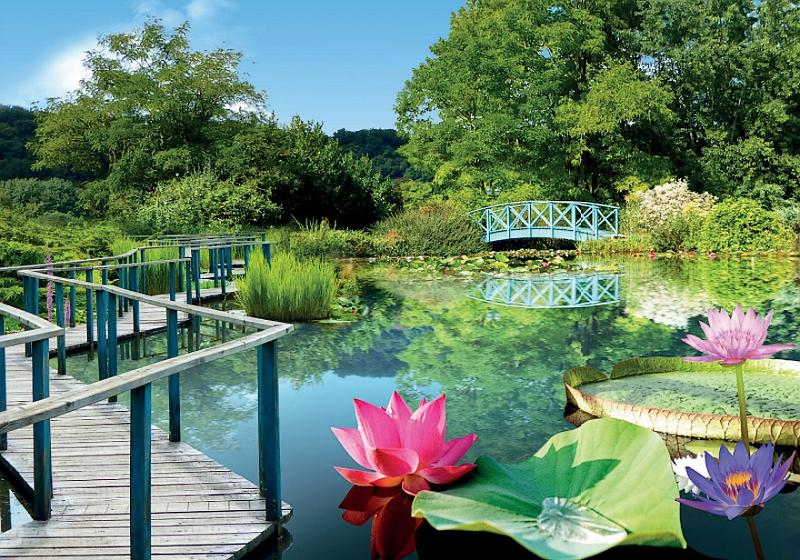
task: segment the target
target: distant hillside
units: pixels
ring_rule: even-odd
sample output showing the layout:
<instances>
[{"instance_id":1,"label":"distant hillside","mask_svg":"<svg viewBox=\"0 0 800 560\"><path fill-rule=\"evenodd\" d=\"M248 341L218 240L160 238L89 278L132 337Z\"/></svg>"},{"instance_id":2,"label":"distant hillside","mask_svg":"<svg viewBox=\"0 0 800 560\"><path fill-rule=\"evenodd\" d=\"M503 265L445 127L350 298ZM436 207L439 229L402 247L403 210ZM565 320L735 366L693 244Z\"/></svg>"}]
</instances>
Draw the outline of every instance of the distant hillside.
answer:
<instances>
[{"instance_id":1,"label":"distant hillside","mask_svg":"<svg viewBox=\"0 0 800 560\"><path fill-rule=\"evenodd\" d=\"M342 146L356 154L366 156L372 159L375 166L384 176L396 179L412 176L410 166L404 157L396 150L406 142L392 129L367 129L355 131L340 129L332 135Z\"/></svg>"}]
</instances>

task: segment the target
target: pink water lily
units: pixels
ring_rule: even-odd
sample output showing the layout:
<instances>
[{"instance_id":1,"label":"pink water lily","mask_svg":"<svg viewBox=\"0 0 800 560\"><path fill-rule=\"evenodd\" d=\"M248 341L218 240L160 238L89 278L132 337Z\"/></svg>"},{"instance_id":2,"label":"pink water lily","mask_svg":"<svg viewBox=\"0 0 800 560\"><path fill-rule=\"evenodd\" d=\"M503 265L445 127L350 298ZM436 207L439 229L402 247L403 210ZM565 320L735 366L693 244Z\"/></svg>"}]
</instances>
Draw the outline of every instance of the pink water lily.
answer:
<instances>
[{"instance_id":1,"label":"pink water lily","mask_svg":"<svg viewBox=\"0 0 800 560\"><path fill-rule=\"evenodd\" d=\"M430 484L442 485L451 483L474 469L474 464L456 464L476 441L477 435L471 434L445 442L446 422L444 394L429 402L422 401L419 408L414 412L396 391L392 394L388 407L382 408L354 398L358 428L332 428L334 434L351 457L367 471L339 467L335 469L350 483L360 486L392 487L400 485L407 494L415 495L420 491L430 489Z\"/></svg>"},{"instance_id":2,"label":"pink water lily","mask_svg":"<svg viewBox=\"0 0 800 560\"><path fill-rule=\"evenodd\" d=\"M710 362L717 361L726 366L738 365L750 359L766 359L778 352L795 348L793 344L764 344L772 317L771 311L762 319L752 307L745 313L739 304L730 316L723 310L710 309L708 313L708 324L701 321L700 325L707 338L705 340L693 335L686 336L682 341L705 355L684 358L684 360L694 362Z\"/></svg>"}]
</instances>

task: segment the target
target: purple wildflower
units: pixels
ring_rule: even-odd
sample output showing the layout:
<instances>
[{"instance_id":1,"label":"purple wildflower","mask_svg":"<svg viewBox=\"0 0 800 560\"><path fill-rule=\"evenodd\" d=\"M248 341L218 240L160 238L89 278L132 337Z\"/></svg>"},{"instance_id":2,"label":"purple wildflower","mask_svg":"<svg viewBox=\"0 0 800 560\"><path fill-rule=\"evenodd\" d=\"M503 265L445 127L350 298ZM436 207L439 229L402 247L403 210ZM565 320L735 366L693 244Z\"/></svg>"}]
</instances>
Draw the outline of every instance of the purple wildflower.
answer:
<instances>
[{"instance_id":1,"label":"purple wildflower","mask_svg":"<svg viewBox=\"0 0 800 560\"><path fill-rule=\"evenodd\" d=\"M736 446L732 455L726 446L721 446L719 461L706 451L705 460L710 478L706 478L690 467L686 468L688 479L703 492L696 499L677 498L679 502L690 507L732 519L739 516L757 513L768 501L777 495L787 482L789 469L794 459L794 453L782 463L782 455L773 464L774 446L769 444L763 446L750 456L744 442L740 441Z\"/></svg>"}]
</instances>

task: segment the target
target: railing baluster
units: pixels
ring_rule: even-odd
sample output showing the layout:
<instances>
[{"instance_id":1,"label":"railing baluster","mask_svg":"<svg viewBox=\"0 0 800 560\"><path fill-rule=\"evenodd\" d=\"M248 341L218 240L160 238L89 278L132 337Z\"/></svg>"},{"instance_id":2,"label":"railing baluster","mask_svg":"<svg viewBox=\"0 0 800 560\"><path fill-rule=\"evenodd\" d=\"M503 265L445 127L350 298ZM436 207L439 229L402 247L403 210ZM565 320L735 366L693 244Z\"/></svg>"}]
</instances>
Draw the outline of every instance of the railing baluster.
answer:
<instances>
[{"instance_id":1,"label":"railing baluster","mask_svg":"<svg viewBox=\"0 0 800 560\"><path fill-rule=\"evenodd\" d=\"M226 260L227 256L224 248L218 248L217 252L219 259L219 273L221 290L221 294L223 298L227 295L226 283L227 267Z\"/></svg>"},{"instance_id":2,"label":"railing baluster","mask_svg":"<svg viewBox=\"0 0 800 560\"><path fill-rule=\"evenodd\" d=\"M226 253L226 257L227 271L228 277L233 278L233 253L232 248L230 245L225 249Z\"/></svg>"},{"instance_id":3,"label":"railing baluster","mask_svg":"<svg viewBox=\"0 0 800 560\"><path fill-rule=\"evenodd\" d=\"M93 357L94 339L94 290L87 288L86 291L86 319L87 341L89 352L89 359ZM93 269L89 268L85 274L87 283L93 283Z\"/></svg>"},{"instance_id":4,"label":"railing baluster","mask_svg":"<svg viewBox=\"0 0 800 560\"><path fill-rule=\"evenodd\" d=\"M168 382L169 404L169 441L177 442L181 440L180 401L180 374L177 373L170 376ZM177 357L179 353L178 340L178 328L177 311L172 309L167 309L167 344L168 358L172 358Z\"/></svg>"},{"instance_id":5,"label":"railing baluster","mask_svg":"<svg viewBox=\"0 0 800 560\"><path fill-rule=\"evenodd\" d=\"M41 521L49 520L51 513L52 479L50 425L49 419L33 424L34 486L34 510L33 519ZM32 342L32 384L33 388L32 400L37 401L49 397L49 343L48 339Z\"/></svg>"},{"instance_id":6,"label":"railing baluster","mask_svg":"<svg viewBox=\"0 0 800 560\"><path fill-rule=\"evenodd\" d=\"M276 344L274 340L257 346L259 457L259 488L266 501L266 520L278 522L281 518L282 512L280 477L279 414L277 363Z\"/></svg>"},{"instance_id":7,"label":"railing baluster","mask_svg":"<svg viewBox=\"0 0 800 560\"><path fill-rule=\"evenodd\" d=\"M141 289L141 293L147 293L147 288L146 259L146 249L142 248L140 251L140 261L141 265L139 268L141 272L141 279L140 283Z\"/></svg>"},{"instance_id":8,"label":"railing baluster","mask_svg":"<svg viewBox=\"0 0 800 560\"><path fill-rule=\"evenodd\" d=\"M97 304L97 336L98 358L98 371L99 379L102 380L108 376L108 360L107 349L106 326L108 298L108 293L101 289L96 292Z\"/></svg>"},{"instance_id":9,"label":"railing baluster","mask_svg":"<svg viewBox=\"0 0 800 560\"><path fill-rule=\"evenodd\" d=\"M250 245L248 244L246 245L245 245L243 250L244 262L244 267L245 273L249 267L250 257Z\"/></svg>"},{"instance_id":10,"label":"railing baluster","mask_svg":"<svg viewBox=\"0 0 800 560\"><path fill-rule=\"evenodd\" d=\"M130 453L130 535L131 547L130 554L131 560L150 560L151 556L151 417L152 413L151 402L151 384L146 384L131 391L131 430Z\"/></svg>"},{"instance_id":11,"label":"railing baluster","mask_svg":"<svg viewBox=\"0 0 800 560\"><path fill-rule=\"evenodd\" d=\"M109 377L116 376L118 371L117 338L117 317L116 313L117 305L117 295L108 292L108 319L107 330L108 334L107 351L108 360L107 375ZM117 402L117 395L109 397L109 402Z\"/></svg>"},{"instance_id":12,"label":"railing baluster","mask_svg":"<svg viewBox=\"0 0 800 560\"><path fill-rule=\"evenodd\" d=\"M270 243L262 242L262 251L266 261L269 266L271 266L272 257L271 254L271 245Z\"/></svg>"},{"instance_id":13,"label":"railing baluster","mask_svg":"<svg viewBox=\"0 0 800 560\"><path fill-rule=\"evenodd\" d=\"M185 283L186 303L191 305L192 301L192 280L191 261L185 261L178 266L185 268L184 278L185 276Z\"/></svg>"},{"instance_id":14,"label":"railing baluster","mask_svg":"<svg viewBox=\"0 0 800 560\"><path fill-rule=\"evenodd\" d=\"M218 258L218 250L215 248L209 248L210 259L211 263L213 282L213 286L216 287L218 286L219 267L217 262Z\"/></svg>"},{"instance_id":15,"label":"railing baluster","mask_svg":"<svg viewBox=\"0 0 800 560\"><path fill-rule=\"evenodd\" d=\"M191 262L193 270L193 274L195 286L196 300L197 304L199 305L201 301L201 282L200 278L201 264L201 249L192 249L192 258Z\"/></svg>"},{"instance_id":16,"label":"railing baluster","mask_svg":"<svg viewBox=\"0 0 800 560\"><path fill-rule=\"evenodd\" d=\"M76 286L70 286L69 291L70 317L69 315L69 327L74 328L76 325L76 316L77 312L76 303ZM76 274L75 270L69 270L69 280L76 280Z\"/></svg>"},{"instance_id":17,"label":"railing baluster","mask_svg":"<svg viewBox=\"0 0 800 560\"><path fill-rule=\"evenodd\" d=\"M3 412L7 410L7 393L6 370L6 353L4 347L0 347L0 412ZM0 450L7 450L7 433L0 434ZM0 315L0 336L5 335L5 320L4 316Z\"/></svg>"},{"instance_id":18,"label":"railing baluster","mask_svg":"<svg viewBox=\"0 0 800 560\"><path fill-rule=\"evenodd\" d=\"M138 334L140 331L140 302L135 299L131 302L133 313L133 331ZM130 277L131 282L130 291L139 292L140 266L136 263L132 269L132 273Z\"/></svg>"},{"instance_id":19,"label":"railing baluster","mask_svg":"<svg viewBox=\"0 0 800 560\"><path fill-rule=\"evenodd\" d=\"M60 327L65 327L64 293L64 288L63 284L56 282L55 288L56 324ZM65 334L63 333L57 337L57 372L62 375L66 373L66 345Z\"/></svg>"},{"instance_id":20,"label":"railing baluster","mask_svg":"<svg viewBox=\"0 0 800 560\"><path fill-rule=\"evenodd\" d=\"M176 262L169 262L168 266L169 272L169 293L170 301L176 301L176 287L177 283L176 274Z\"/></svg>"}]
</instances>

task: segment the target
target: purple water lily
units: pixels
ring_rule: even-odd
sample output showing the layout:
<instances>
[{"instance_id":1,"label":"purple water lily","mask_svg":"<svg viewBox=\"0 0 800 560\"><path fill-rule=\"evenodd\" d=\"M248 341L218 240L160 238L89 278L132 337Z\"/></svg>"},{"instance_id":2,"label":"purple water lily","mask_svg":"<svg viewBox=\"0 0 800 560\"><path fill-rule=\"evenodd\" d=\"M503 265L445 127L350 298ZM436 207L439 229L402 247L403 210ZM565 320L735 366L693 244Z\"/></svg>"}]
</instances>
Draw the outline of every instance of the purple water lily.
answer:
<instances>
[{"instance_id":1,"label":"purple water lily","mask_svg":"<svg viewBox=\"0 0 800 560\"><path fill-rule=\"evenodd\" d=\"M690 507L732 519L739 516L753 514L760 510L764 504L777 495L787 482L789 469L794 459L794 453L784 462L781 456L773 463L774 446L770 444L762 446L750 457L745 442L739 441L732 455L725 445L720 448L719 461L706 452L705 459L710 478L706 478L690 467L685 468L689 479L703 492L695 499L677 498L679 502Z\"/></svg>"}]
</instances>

